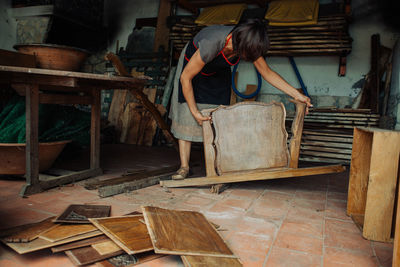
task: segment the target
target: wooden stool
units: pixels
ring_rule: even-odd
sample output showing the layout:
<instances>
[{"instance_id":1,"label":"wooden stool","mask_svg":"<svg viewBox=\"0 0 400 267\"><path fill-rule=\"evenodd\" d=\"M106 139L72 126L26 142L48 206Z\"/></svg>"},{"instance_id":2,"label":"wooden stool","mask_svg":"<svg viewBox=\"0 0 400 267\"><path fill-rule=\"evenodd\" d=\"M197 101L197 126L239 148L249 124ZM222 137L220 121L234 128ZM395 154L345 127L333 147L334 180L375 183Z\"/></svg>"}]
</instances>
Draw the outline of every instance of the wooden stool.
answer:
<instances>
[{"instance_id":1,"label":"wooden stool","mask_svg":"<svg viewBox=\"0 0 400 267\"><path fill-rule=\"evenodd\" d=\"M400 150L400 132L374 128L360 128L354 128L349 187L348 191L347 214L352 217L355 223L363 229L363 237L370 240L386 242L390 241L395 197L395 193L398 176L398 170Z\"/></svg>"}]
</instances>

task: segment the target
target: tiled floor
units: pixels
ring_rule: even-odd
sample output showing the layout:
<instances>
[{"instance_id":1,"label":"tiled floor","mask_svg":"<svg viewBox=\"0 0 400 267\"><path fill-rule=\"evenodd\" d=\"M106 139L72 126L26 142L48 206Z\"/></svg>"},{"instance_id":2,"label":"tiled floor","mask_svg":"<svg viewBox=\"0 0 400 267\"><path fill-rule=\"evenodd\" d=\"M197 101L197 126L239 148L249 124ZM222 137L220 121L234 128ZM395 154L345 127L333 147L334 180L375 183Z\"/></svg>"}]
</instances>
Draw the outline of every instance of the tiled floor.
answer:
<instances>
[{"instance_id":1,"label":"tiled floor","mask_svg":"<svg viewBox=\"0 0 400 267\"><path fill-rule=\"evenodd\" d=\"M221 235L245 266L292 267L348 267L391 266L393 244L373 242L363 239L357 227L346 214L347 183L348 172L339 174L265 181L239 183L232 185L220 195L211 194L208 187L198 188L164 189L157 185L128 193L102 199L98 197L97 192L84 189L83 182L50 190L25 198L19 198L18 193L24 181L8 180L0 180L0 229L12 226L34 222L59 213L71 203L104 204L112 205L112 215L121 215L134 211L140 211L140 205L151 205L168 208L200 211L211 221L221 226ZM64 254L53 254L48 250L26 255L19 255L2 244L0 250L0 267L22 266L55 267L74 266ZM184 266L178 256L169 256L137 266L143 267L158 266ZM113 176L112 171L103 177Z\"/></svg>"}]
</instances>

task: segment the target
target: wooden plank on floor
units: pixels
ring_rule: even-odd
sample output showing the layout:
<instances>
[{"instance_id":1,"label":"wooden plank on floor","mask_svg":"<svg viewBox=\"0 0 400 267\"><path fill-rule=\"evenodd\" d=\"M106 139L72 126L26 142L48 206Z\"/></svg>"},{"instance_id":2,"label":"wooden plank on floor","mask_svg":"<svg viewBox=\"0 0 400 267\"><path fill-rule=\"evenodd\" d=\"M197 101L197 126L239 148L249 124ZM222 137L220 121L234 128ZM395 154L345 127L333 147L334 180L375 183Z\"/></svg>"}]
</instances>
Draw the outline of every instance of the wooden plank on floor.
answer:
<instances>
[{"instance_id":1,"label":"wooden plank on floor","mask_svg":"<svg viewBox=\"0 0 400 267\"><path fill-rule=\"evenodd\" d=\"M18 253L23 254L48 248L76 241L85 239L96 236L100 235L103 233L100 231L94 231L92 232L91 232L75 236L68 238L55 242L51 242L47 240L45 240L41 238L40 237L29 242L23 243L12 243L6 242L3 238L1 241Z\"/></svg>"},{"instance_id":2,"label":"wooden plank on floor","mask_svg":"<svg viewBox=\"0 0 400 267\"><path fill-rule=\"evenodd\" d=\"M4 238L5 241L10 242L17 242L15 243L24 242L29 242L35 239L42 233L50 229L56 227L54 226L58 226L52 222L55 217L51 217L40 222L39 222L32 225L27 225L25 229L21 229L21 230L11 235Z\"/></svg>"},{"instance_id":3,"label":"wooden plank on floor","mask_svg":"<svg viewBox=\"0 0 400 267\"><path fill-rule=\"evenodd\" d=\"M40 234L39 237L43 239L51 242L55 242L75 236L95 231L98 230L94 226L90 224L70 225L64 225L58 224L57 226L47 231Z\"/></svg>"},{"instance_id":4,"label":"wooden plank on floor","mask_svg":"<svg viewBox=\"0 0 400 267\"><path fill-rule=\"evenodd\" d=\"M287 168L271 170L257 171L253 171L245 172L237 174L225 174L220 176L208 177L193 178L182 180L172 180L160 181L160 186L171 187L201 186L207 185L225 183L229 183L250 181L263 180L283 178L316 175L341 172L345 171L345 167L341 165L332 165L330 166L324 166L304 168L293 169Z\"/></svg>"},{"instance_id":5,"label":"wooden plank on floor","mask_svg":"<svg viewBox=\"0 0 400 267\"><path fill-rule=\"evenodd\" d=\"M208 266L227 267L239 267L243 266L238 259L230 258L218 257L196 256L190 256L186 255L188 256L181 256L183 262L185 266L186 267L204 267Z\"/></svg>"},{"instance_id":6,"label":"wooden plank on floor","mask_svg":"<svg viewBox=\"0 0 400 267\"><path fill-rule=\"evenodd\" d=\"M142 215L136 215L134 216L127 216L104 218L97 218L89 219L94 225L111 239L128 254L134 254L153 250L153 247L146 226L139 221L144 219Z\"/></svg>"},{"instance_id":7,"label":"wooden plank on floor","mask_svg":"<svg viewBox=\"0 0 400 267\"><path fill-rule=\"evenodd\" d=\"M97 262L95 266L102 267L130 267L142 264L142 263L154 260L163 257L167 256L166 255L160 254L155 254L154 251L148 251L150 252L145 252L133 255L125 254L109 258L109 259Z\"/></svg>"},{"instance_id":8,"label":"wooden plank on floor","mask_svg":"<svg viewBox=\"0 0 400 267\"><path fill-rule=\"evenodd\" d=\"M179 255L210 256L236 258L236 257L225 243L213 226L208 221L203 214L198 212L188 211L169 210L155 207L145 206L142 209L148 231L156 253Z\"/></svg>"},{"instance_id":9,"label":"wooden plank on floor","mask_svg":"<svg viewBox=\"0 0 400 267\"><path fill-rule=\"evenodd\" d=\"M53 253L63 252L64 251L82 247L84 247L103 242L107 240L111 240L106 236L104 235L101 235L94 237L65 244L59 246L53 247L51 249Z\"/></svg>"},{"instance_id":10,"label":"wooden plank on floor","mask_svg":"<svg viewBox=\"0 0 400 267\"><path fill-rule=\"evenodd\" d=\"M88 246L86 247L78 248L66 251L64 252L75 265L80 266L92 263L106 259L115 256L123 254L125 252L121 249L107 254L102 255L95 250L92 246Z\"/></svg>"},{"instance_id":11,"label":"wooden plank on floor","mask_svg":"<svg viewBox=\"0 0 400 267\"><path fill-rule=\"evenodd\" d=\"M59 216L55 220L56 223L81 223L85 224L90 223L88 218L95 218L108 217L110 214L111 206L107 205L81 205L73 204L68 206L66 210Z\"/></svg>"},{"instance_id":12,"label":"wooden plank on floor","mask_svg":"<svg viewBox=\"0 0 400 267\"><path fill-rule=\"evenodd\" d=\"M121 250L122 249L111 240L107 240L99 243L93 244L91 244L92 248L93 248L101 255L105 255L113 253Z\"/></svg>"}]
</instances>

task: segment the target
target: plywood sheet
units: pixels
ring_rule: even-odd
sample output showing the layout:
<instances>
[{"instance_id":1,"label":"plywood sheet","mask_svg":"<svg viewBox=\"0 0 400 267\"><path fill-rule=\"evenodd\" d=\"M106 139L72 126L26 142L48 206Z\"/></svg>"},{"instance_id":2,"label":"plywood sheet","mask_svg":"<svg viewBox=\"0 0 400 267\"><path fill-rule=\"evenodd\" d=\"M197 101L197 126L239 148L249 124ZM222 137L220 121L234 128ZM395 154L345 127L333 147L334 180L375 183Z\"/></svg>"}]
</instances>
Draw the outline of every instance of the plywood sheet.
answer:
<instances>
[{"instance_id":1,"label":"plywood sheet","mask_svg":"<svg viewBox=\"0 0 400 267\"><path fill-rule=\"evenodd\" d=\"M219 257L201 256L181 256L183 262L186 267L207 267L211 266L224 267L241 267L243 266L238 259L230 258Z\"/></svg>"},{"instance_id":2,"label":"plywood sheet","mask_svg":"<svg viewBox=\"0 0 400 267\"><path fill-rule=\"evenodd\" d=\"M207 220L204 215L198 212L171 210L147 206L142 208L148 230L156 253L172 254L179 255L190 255L213 256L228 257L235 258L232 252L225 243L213 226Z\"/></svg>"},{"instance_id":3,"label":"plywood sheet","mask_svg":"<svg viewBox=\"0 0 400 267\"><path fill-rule=\"evenodd\" d=\"M90 223L88 218L95 218L108 217L110 214L111 206L103 205L74 205L69 206L62 214L55 219L55 222L60 223Z\"/></svg>"},{"instance_id":4,"label":"plywood sheet","mask_svg":"<svg viewBox=\"0 0 400 267\"><path fill-rule=\"evenodd\" d=\"M75 265L79 266L88 264L103 260L114 256L120 255L124 253L121 249L117 251L102 255L95 250L92 246L86 246L88 247L84 247L66 251L65 253Z\"/></svg>"},{"instance_id":5,"label":"plywood sheet","mask_svg":"<svg viewBox=\"0 0 400 267\"><path fill-rule=\"evenodd\" d=\"M2 238L2 242L20 254L23 254L39 250L72 242L85 239L92 237L97 236L102 234L102 232L97 230L98 231L95 231L79 235L78 235L68 238L55 242L51 242L47 240L45 240L41 238L40 237L32 241L24 243L13 243L7 242L3 239Z\"/></svg>"},{"instance_id":6,"label":"plywood sheet","mask_svg":"<svg viewBox=\"0 0 400 267\"><path fill-rule=\"evenodd\" d=\"M219 175L229 172L261 169L283 167L287 167L289 162L289 154L287 144L287 139L288 135L285 129L285 119L286 113L282 103L274 103L267 104L259 102L243 102L227 107L222 107L211 113L215 135L214 141L216 152L216 168Z\"/></svg>"},{"instance_id":7,"label":"plywood sheet","mask_svg":"<svg viewBox=\"0 0 400 267\"><path fill-rule=\"evenodd\" d=\"M94 225L111 239L119 246L125 251L129 254L134 254L147 251L154 250L146 227L140 220L144 220L142 215L135 215L133 216L127 216L104 218L93 219L89 219Z\"/></svg>"},{"instance_id":8,"label":"plywood sheet","mask_svg":"<svg viewBox=\"0 0 400 267\"><path fill-rule=\"evenodd\" d=\"M39 235L42 239L52 242L56 242L67 238L86 233L95 231L98 229L97 228L90 224L66 225L62 225L60 224L55 227Z\"/></svg>"},{"instance_id":9,"label":"plywood sheet","mask_svg":"<svg viewBox=\"0 0 400 267\"><path fill-rule=\"evenodd\" d=\"M51 248L52 252L55 253L73 249L87 246L103 242L111 239L108 238L108 237L102 234L98 236L77 241L54 247Z\"/></svg>"},{"instance_id":10,"label":"plywood sheet","mask_svg":"<svg viewBox=\"0 0 400 267\"><path fill-rule=\"evenodd\" d=\"M27 225L25 229L22 228L20 231L4 238L5 241L10 242L27 242L31 241L35 239L42 233L56 226L58 226L51 221L53 221L55 217L50 217L50 218L34 224Z\"/></svg>"},{"instance_id":11,"label":"plywood sheet","mask_svg":"<svg viewBox=\"0 0 400 267\"><path fill-rule=\"evenodd\" d=\"M115 244L116 243L110 240L105 241L100 243L90 245L101 255L105 255L116 252L121 250L121 248Z\"/></svg>"}]
</instances>

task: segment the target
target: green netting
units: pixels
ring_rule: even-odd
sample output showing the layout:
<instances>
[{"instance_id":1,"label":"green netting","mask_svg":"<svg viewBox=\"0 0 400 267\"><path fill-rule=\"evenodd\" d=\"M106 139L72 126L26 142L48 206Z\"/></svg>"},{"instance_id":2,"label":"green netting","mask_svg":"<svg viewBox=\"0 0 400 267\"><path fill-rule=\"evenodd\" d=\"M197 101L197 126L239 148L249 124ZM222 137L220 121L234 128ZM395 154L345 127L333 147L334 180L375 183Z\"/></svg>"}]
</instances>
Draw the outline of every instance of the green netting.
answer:
<instances>
[{"instance_id":1,"label":"green netting","mask_svg":"<svg viewBox=\"0 0 400 267\"><path fill-rule=\"evenodd\" d=\"M66 140L72 140L82 145L88 145L90 142L90 114L79 110L71 106L67 106L44 104L39 104L39 142L50 142ZM25 99L22 97L14 97L2 111L0 114L0 143L25 143Z\"/></svg>"}]
</instances>

